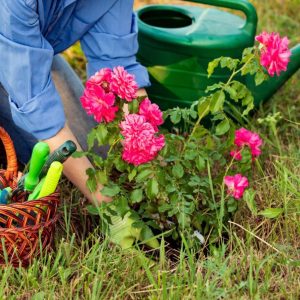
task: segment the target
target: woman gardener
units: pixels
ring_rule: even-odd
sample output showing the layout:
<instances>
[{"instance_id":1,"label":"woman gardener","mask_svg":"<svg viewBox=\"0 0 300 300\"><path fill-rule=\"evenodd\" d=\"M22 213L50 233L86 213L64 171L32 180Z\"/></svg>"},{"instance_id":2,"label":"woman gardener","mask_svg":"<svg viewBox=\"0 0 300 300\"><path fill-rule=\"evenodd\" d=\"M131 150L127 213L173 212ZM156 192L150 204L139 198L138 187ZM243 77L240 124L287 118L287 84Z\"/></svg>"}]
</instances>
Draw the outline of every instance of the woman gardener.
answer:
<instances>
[{"instance_id":1,"label":"woman gardener","mask_svg":"<svg viewBox=\"0 0 300 300\"><path fill-rule=\"evenodd\" d=\"M124 66L127 71L134 74L139 87L142 88L149 85L147 70L137 62L135 56L138 48L136 19L133 13L133 0L17 0L11 1L1 0L0 11L0 125L6 129L13 139L19 160L25 164L29 159L33 145L39 140L47 142L52 150L57 148L67 140L73 140L84 149L86 145L86 135L95 124L93 120L87 116L81 107L79 99L83 91L83 87L79 79L65 61L57 54L65 50L77 41L80 42L87 59L87 72L89 77L103 67ZM84 171L92 166L86 157L78 159L71 158L65 163L64 173L83 193L90 201L94 200L98 202L110 200L102 196L100 192L92 194L86 186L87 175ZM145 93L141 88L139 94Z\"/></svg>"}]
</instances>

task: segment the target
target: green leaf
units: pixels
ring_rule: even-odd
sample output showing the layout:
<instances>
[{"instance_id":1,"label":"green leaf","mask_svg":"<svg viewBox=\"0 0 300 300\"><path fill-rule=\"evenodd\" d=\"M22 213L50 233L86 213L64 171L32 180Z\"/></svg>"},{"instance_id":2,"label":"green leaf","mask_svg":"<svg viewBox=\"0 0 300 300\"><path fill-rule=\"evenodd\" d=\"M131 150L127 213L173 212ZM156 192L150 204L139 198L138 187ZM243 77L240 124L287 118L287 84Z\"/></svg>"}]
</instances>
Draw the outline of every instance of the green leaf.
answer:
<instances>
[{"instance_id":1,"label":"green leaf","mask_svg":"<svg viewBox=\"0 0 300 300\"><path fill-rule=\"evenodd\" d=\"M168 203L164 203L158 207L158 211L162 213L163 213L171 209L172 207L172 205Z\"/></svg>"},{"instance_id":2,"label":"green leaf","mask_svg":"<svg viewBox=\"0 0 300 300\"><path fill-rule=\"evenodd\" d=\"M133 168L131 172L128 174L128 178L130 182L131 182L136 175L137 173L137 169L135 168Z\"/></svg>"},{"instance_id":3,"label":"green leaf","mask_svg":"<svg viewBox=\"0 0 300 300\"><path fill-rule=\"evenodd\" d=\"M211 120L214 121L219 121L223 120L226 116L223 112L219 113L216 113Z\"/></svg>"},{"instance_id":4,"label":"green leaf","mask_svg":"<svg viewBox=\"0 0 300 300\"><path fill-rule=\"evenodd\" d=\"M178 163L174 165L172 169L172 174L177 178L182 178L184 174L184 169L181 164Z\"/></svg>"},{"instance_id":5,"label":"green leaf","mask_svg":"<svg viewBox=\"0 0 300 300\"><path fill-rule=\"evenodd\" d=\"M279 217L283 212L285 210L282 208L268 208L258 213L258 215L262 215L263 216L270 219Z\"/></svg>"},{"instance_id":6,"label":"green leaf","mask_svg":"<svg viewBox=\"0 0 300 300\"><path fill-rule=\"evenodd\" d=\"M86 181L86 185L91 192L95 192L97 188L97 182L95 174L95 170L91 168L90 168L86 170L86 174L88 175L88 180Z\"/></svg>"},{"instance_id":7,"label":"green leaf","mask_svg":"<svg viewBox=\"0 0 300 300\"><path fill-rule=\"evenodd\" d=\"M108 135L108 131L106 127L106 125L102 124L101 124L96 127L96 138L98 142L98 144L99 146L107 144L108 140L107 139Z\"/></svg>"},{"instance_id":8,"label":"green leaf","mask_svg":"<svg viewBox=\"0 0 300 300\"><path fill-rule=\"evenodd\" d=\"M218 124L216 128L216 135L222 135L226 133L230 128L230 123L228 119L226 118Z\"/></svg>"},{"instance_id":9,"label":"green leaf","mask_svg":"<svg viewBox=\"0 0 300 300\"><path fill-rule=\"evenodd\" d=\"M247 189L244 193L243 198L245 201L250 211L255 215L257 215L257 209L255 201L255 191L252 189Z\"/></svg>"},{"instance_id":10,"label":"green leaf","mask_svg":"<svg viewBox=\"0 0 300 300\"><path fill-rule=\"evenodd\" d=\"M139 103L137 99L134 99L134 100L128 103L128 109L131 114L134 114L138 112L139 108Z\"/></svg>"},{"instance_id":11,"label":"green leaf","mask_svg":"<svg viewBox=\"0 0 300 300\"><path fill-rule=\"evenodd\" d=\"M241 75L244 76L247 74L253 75L258 72L258 71L260 67L254 59L254 56L250 55L249 58L250 59L251 57L252 61L248 62L246 66L245 64L241 72Z\"/></svg>"},{"instance_id":12,"label":"green leaf","mask_svg":"<svg viewBox=\"0 0 300 300\"><path fill-rule=\"evenodd\" d=\"M208 64L208 70L207 68L208 78L212 77L211 76L214 72L215 68L219 65L221 58L222 57L215 59Z\"/></svg>"},{"instance_id":13,"label":"green leaf","mask_svg":"<svg viewBox=\"0 0 300 300\"><path fill-rule=\"evenodd\" d=\"M94 165L99 168L102 169L103 169L103 165L104 161L102 157L98 154L90 152L89 154L88 152L88 156L92 159Z\"/></svg>"},{"instance_id":14,"label":"green leaf","mask_svg":"<svg viewBox=\"0 0 300 300\"><path fill-rule=\"evenodd\" d=\"M146 190L146 194L150 200L152 200L157 196L159 191L158 187L158 183L156 179L154 178L153 178L148 182Z\"/></svg>"},{"instance_id":15,"label":"green leaf","mask_svg":"<svg viewBox=\"0 0 300 300\"><path fill-rule=\"evenodd\" d=\"M77 151L73 153L72 156L74 158L80 158L84 156L86 156L90 153L82 151L81 151Z\"/></svg>"},{"instance_id":16,"label":"green leaf","mask_svg":"<svg viewBox=\"0 0 300 300\"><path fill-rule=\"evenodd\" d=\"M262 83L267 79L267 75L262 71L258 71L255 76L255 82L256 86L260 85Z\"/></svg>"},{"instance_id":17,"label":"green leaf","mask_svg":"<svg viewBox=\"0 0 300 300\"><path fill-rule=\"evenodd\" d=\"M243 106L247 106L245 110L243 111L243 115L247 115L254 107L254 98L251 92L249 91L245 98L242 100L242 104Z\"/></svg>"},{"instance_id":18,"label":"green leaf","mask_svg":"<svg viewBox=\"0 0 300 300\"><path fill-rule=\"evenodd\" d=\"M179 227L182 229L188 228L190 226L191 220L190 216L187 214L183 212L181 212L176 215L177 216L178 224L179 222Z\"/></svg>"},{"instance_id":19,"label":"green leaf","mask_svg":"<svg viewBox=\"0 0 300 300\"><path fill-rule=\"evenodd\" d=\"M143 190L141 189L136 189L134 190L133 190L130 196L130 199L133 204L136 203L138 203L142 201L143 197Z\"/></svg>"},{"instance_id":20,"label":"green leaf","mask_svg":"<svg viewBox=\"0 0 300 300\"><path fill-rule=\"evenodd\" d=\"M184 159L187 160L194 160L197 156L198 155L197 150L187 150L184 154Z\"/></svg>"},{"instance_id":21,"label":"green leaf","mask_svg":"<svg viewBox=\"0 0 300 300\"><path fill-rule=\"evenodd\" d=\"M178 124L181 120L181 116L182 118L181 111L177 109L173 111L172 111L170 115L170 119L173 124Z\"/></svg>"},{"instance_id":22,"label":"green leaf","mask_svg":"<svg viewBox=\"0 0 300 300\"><path fill-rule=\"evenodd\" d=\"M199 139L203 137L204 136L210 132L203 126L201 124L199 127L198 125L195 129L193 136L195 139Z\"/></svg>"},{"instance_id":23,"label":"green leaf","mask_svg":"<svg viewBox=\"0 0 300 300\"><path fill-rule=\"evenodd\" d=\"M122 196L114 200L115 209L118 214L123 218L125 215L130 209L129 205L128 204L128 199L126 197Z\"/></svg>"},{"instance_id":24,"label":"green leaf","mask_svg":"<svg viewBox=\"0 0 300 300\"><path fill-rule=\"evenodd\" d=\"M153 238L153 236L154 236L152 231L145 223L140 233L139 239L141 242L145 242L147 243L145 244L154 249L159 247L159 244L156 238Z\"/></svg>"},{"instance_id":25,"label":"green leaf","mask_svg":"<svg viewBox=\"0 0 300 300\"><path fill-rule=\"evenodd\" d=\"M225 91L229 94L230 98L234 100L235 101L239 100L237 98L237 93L235 89L229 85L225 85L224 88Z\"/></svg>"},{"instance_id":26,"label":"green leaf","mask_svg":"<svg viewBox=\"0 0 300 300\"><path fill-rule=\"evenodd\" d=\"M215 90L218 89L222 88L224 85L221 81L220 83L217 83L207 87L205 91L205 93L207 93Z\"/></svg>"},{"instance_id":27,"label":"green leaf","mask_svg":"<svg viewBox=\"0 0 300 300\"><path fill-rule=\"evenodd\" d=\"M249 48L245 48L243 51L242 58L243 56L242 62L246 62L249 58L249 57L252 53L253 51L253 47L247 47Z\"/></svg>"},{"instance_id":28,"label":"green leaf","mask_svg":"<svg viewBox=\"0 0 300 300\"><path fill-rule=\"evenodd\" d=\"M114 160L114 162L113 160L115 166L118 171L123 172L125 171L127 167L127 163L123 160L121 156L117 156Z\"/></svg>"},{"instance_id":29,"label":"green leaf","mask_svg":"<svg viewBox=\"0 0 300 300\"><path fill-rule=\"evenodd\" d=\"M198 115L200 119L204 119L202 118L205 117L209 112L210 102L210 98L203 98L206 100L199 100L198 109Z\"/></svg>"},{"instance_id":30,"label":"green leaf","mask_svg":"<svg viewBox=\"0 0 300 300\"><path fill-rule=\"evenodd\" d=\"M222 110L223 110L223 107L225 99L225 93L221 90L216 92L212 95L212 98L210 102L210 110L213 114Z\"/></svg>"},{"instance_id":31,"label":"green leaf","mask_svg":"<svg viewBox=\"0 0 300 300\"><path fill-rule=\"evenodd\" d=\"M108 182L108 178L105 172L106 171L97 171L96 174L97 181L103 185L106 185Z\"/></svg>"},{"instance_id":32,"label":"green leaf","mask_svg":"<svg viewBox=\"0 0 300 300\"><path fill-rule=\"evenodd\" d=\"M234 212L236 211L238 207L238 203L235 199L231 198L227 201L227 206L228 212Z\"/></svg>"},{"instance_id":33,"label":"green leaf","mask_svg":"<svg viewBox=\"0 0 300 300\"><path fill-rule=\"evenodd\" d=\"M146 170L142 170L136 177L136 182L140 183L141 182L142 182L151 175L153 174L153 171L150 169L144 169Z\"/></svg>"},{"instance_id":34,"label":"green leaf","mask_svg":"<svg viewBox=\"0 0 300 300\"><path fill-rule=\"evenodd\" d=\"M96 137L96 129L94 128L88 133L87 138L88 149L90 150L94 145Z\"/></svg>"},{"instance_id":35,"label":"green leaf","mask_svg":"<svg viewBox=\"0 0 300 300\"><path fill-rule=\"evenodd\" d=\"M89 213L93 215L99 215L100 213L100 208L93 205L87 205L86 208L88 212Z\"/></svg>"},{"instance_id":36,"label":"green leaf","mask_svg":"<svg viewBox=\"0 0 300 300\"><path fill-rule=\"evenodd\" d=\"M175 192L176 190L176 188L172 182L169 184L168 184L165 186L166 192L170 194L171 193Z\"/></svg>"},{"instance_id":37,"label":"green leaf","mask_svg":"<svg viewBox=\"0 0 300 300\"><path fill-rule=\"evenodd\" d=\"M245 85L238 81L233 81L231 85L232 89L234 89L236 93L236 94L235 98L232 97L233 100L238 101L240 99L244 98L247 94L249 92L247 87Z\"/></svg>"},{"instance_id":38,"label":"green leaf","mask_svg":"<svg viewBox=\"0 0 300 300\"><path fill-rule=\"evenodd\" d=\"M196 119L198 116L197 112L193 109L191 111L190 109L189 115L190 113L190 117L193 119Z\"/></svg>"},{"instance_id":39,"label":"green leaf","mask_svg":"<svg viewBox=\"0 0 300 300\"><path fill-rule=\"evenodd\" d=\"M199 155L197 159L196 160L196 166L199 171L201 171L205 169L206 164L204 158Z\"/></svg>"},{"instance_id":40,"label":"green leaf","mask_svg":"<svg viewBox=\"0 0 300 300\"><path fill-rule=\"evenodd\" d=\"M234 59L230 57L222 57L220 62L221 68L225 68L226 67L230 70L234 70L236 68L240 61L238 59Z\"/></svg>"},{"instance_id":41,"label":"green leaf","mask_svg":"<svg viewBox=\"0 0 300 300\"><path fill-rule=\"evenodd\" d=\"M102 187L101 194L103 194L105 196L112 197L116 196L120 191L120 187L116 185L113 185L109 187L107 186L103 188Z\"/></svg>"}]
</instances>

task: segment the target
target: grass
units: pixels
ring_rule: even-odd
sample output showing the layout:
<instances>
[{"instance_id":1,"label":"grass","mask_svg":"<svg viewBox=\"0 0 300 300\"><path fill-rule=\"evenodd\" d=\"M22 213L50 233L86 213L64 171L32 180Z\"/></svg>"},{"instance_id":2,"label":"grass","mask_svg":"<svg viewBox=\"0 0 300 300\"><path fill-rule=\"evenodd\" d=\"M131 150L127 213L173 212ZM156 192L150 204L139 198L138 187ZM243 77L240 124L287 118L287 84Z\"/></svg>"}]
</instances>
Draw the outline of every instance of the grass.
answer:
<instances>
[{"instance_id":1,"label":"grass","mask_svg":"<svg viewBox=\"0 0 300 300\"><path fill-rule=\"evenodd\" d=\"M260 108L250 121L252 128L258 131L265 141L264 152L256 182L256 200L259 211L269 208L283 208L283 212L278 218L268 219L251 214L246 204L242 203L242 208L234 220L228 224L229 241L218 249L210 249L210 255L206 256L201 252L197 257L185 248L184 243L180 252L176 253L179 262L175 264L164 255L168 248L162 242L157 263L152 267L140 252L122 252L118 249L110 246L98 231L96 225L98 220L87 215L81 195L66 180L63 184L64 192L61 209L62 217L55 237L55 251L38 259L26 270L21 268L15 269L8 267L2 269L0 273L0 299L184 299L300 299L300 138L300 75L298 71L271 100ZM293 44L300 41L299 33L300 19L298 12L299 0L273 1L259 1L254 1L258 10L259 20L259 30L263 29L288 34ZM84 60L78 46L68 50L65 54L82 75ZM257 122L257 118L265 118L279 112L282 118L274 122ZM137 1L136 5L149 3L150 1ZM168 3L172 1L151 1Z\"/></svg>"}]
</instances>

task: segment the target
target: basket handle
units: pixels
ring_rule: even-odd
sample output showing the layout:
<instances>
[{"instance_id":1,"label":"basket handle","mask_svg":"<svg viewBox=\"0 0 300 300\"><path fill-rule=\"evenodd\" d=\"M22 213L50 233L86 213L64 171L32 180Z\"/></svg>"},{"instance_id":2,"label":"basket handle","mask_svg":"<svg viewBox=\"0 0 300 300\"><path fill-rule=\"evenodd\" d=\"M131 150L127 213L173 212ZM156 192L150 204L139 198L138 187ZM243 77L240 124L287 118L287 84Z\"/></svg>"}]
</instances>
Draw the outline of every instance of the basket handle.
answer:
<instances>
[{"instance_id":1,"label":"basket handle","mask_svg":"<svg viewBox=\"0 0 300 300\"><path fill-rule=\"evenodd\" d=\"M4 128L0 127L0 139L1 139L5 149L7 161L7 168L5 172L5 176L7 180L8 181L14 180L12 179L17 176L18 171L18 167L16 154L14 146L12 141L9 135L5 130Z\"/></svg>"}]
</instances>

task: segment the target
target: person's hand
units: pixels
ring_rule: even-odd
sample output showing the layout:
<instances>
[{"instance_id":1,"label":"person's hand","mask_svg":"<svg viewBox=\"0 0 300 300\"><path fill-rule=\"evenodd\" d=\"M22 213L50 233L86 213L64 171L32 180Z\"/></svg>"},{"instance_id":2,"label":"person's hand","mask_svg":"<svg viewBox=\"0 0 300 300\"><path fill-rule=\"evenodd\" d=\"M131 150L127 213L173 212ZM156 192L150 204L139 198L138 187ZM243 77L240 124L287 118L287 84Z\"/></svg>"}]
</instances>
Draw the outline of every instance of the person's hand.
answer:
<instances>
[{"instance_id":1,"label":"person's hand","mask_svg":"<svg viewBox=\"0 0 300 300\"><path fill-rule=\"evenodd\" d=\"M137 92L137 96L148 96L146 90L143 88L139 89Z\"/></svg>"},{"instance_id":2,"label":"person's hand","mask_svg":"<svg viewBox=\"0 0 300 300\"><path fill-rule=\"evenodd\" d=\"M90 202L94 204L99 204L103 202L109 202L113 200L109 197L103 196L100 192L102 186L98 185L97 192L93 193L90 191L86 184L88 177L86 170L93 167L87 157L83 156L84 157L78 158L69 157L64 164L64 173L67 178L79 189ZM45 140L48 144L50 148L51 152L58 148L63 143L68 140L72 140L77 146L77 150L81 150L77 140L72 132L67 125L58 132L55 136L49 139Z\"/></svg>"}]
</instances>

